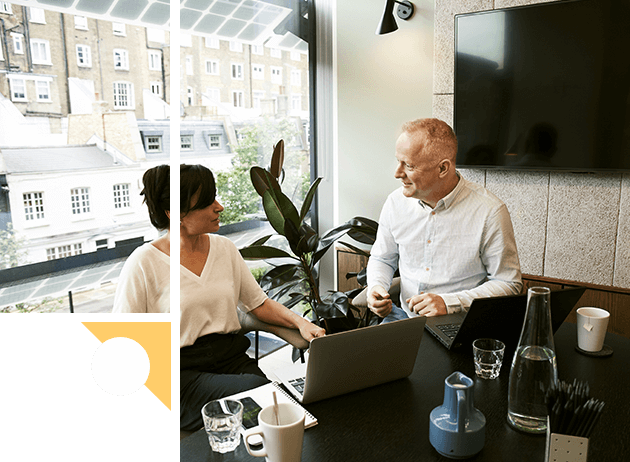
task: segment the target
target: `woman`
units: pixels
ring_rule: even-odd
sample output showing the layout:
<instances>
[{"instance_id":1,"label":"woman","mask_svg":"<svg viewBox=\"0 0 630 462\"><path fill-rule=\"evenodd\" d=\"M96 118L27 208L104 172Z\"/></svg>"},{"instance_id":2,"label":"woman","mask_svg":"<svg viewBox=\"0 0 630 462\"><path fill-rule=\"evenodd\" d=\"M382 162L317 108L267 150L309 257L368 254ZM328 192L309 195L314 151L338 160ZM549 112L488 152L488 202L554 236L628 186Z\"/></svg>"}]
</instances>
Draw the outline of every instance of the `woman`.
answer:
<instances>
[{"instance_id":1,"label":"woman","mask_svg":"<svg viewBox=\"0 0 630 462\"><path fill-rule=\"evenodd\" d=\"M170 269L170 261L169 232L163 236L134 250L126 261L121 272L114 300L113 312L169 313L170 309L170 282L169 277ZM170 167L166 165L160 165L146 171L142 178L144 187L140 194L144 196L143 202L147 204L152 225L161 231L169 229L169 221L168 210L170 206Z\"/></svg>"},{"instance_id":2,"label":"woman","mask_svg":"<svg viewBox=\"0 0 630 462\"><path fill-rule=\"evenodd\" d=\"M237 305L265 322L298 329L306 341L324 335L324 330L267 297L255 280L234 244L227 238L213 234L219 229L222 206L217 202L215 181L211 171L200 165L182 165L180 171L180 266L180 427L185 430L196 430L202 426L201 409L208 401L256 387L269 382L255 361L246 355L250 340L238 333L240 326L237 315Z\"/></svg>"}]
</instances>

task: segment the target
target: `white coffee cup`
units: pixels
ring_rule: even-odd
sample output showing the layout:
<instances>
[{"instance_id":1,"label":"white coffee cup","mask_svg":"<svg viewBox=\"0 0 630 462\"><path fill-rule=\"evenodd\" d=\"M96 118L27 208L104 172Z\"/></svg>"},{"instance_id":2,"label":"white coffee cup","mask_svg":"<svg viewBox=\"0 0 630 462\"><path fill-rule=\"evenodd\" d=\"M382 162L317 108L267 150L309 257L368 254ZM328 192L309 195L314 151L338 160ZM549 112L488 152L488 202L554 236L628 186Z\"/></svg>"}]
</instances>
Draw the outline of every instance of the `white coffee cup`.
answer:
<instances>
[{"instance_id":1,"label":"white coffee cup","mask_svg":"<svg viewBox=\"0 0 630 462\"><path fill-rule=\"evenodd\" d=\"M582 307L577 310L577 327L578 347L584 351L595 352L602 350L609 320L610 315L608 311L599 308L591 307Z\"/></svg>"},{"instance_id":2,"label":"white coffee cup","mask_svg":"<svg viewBox=\"0 0 630 462\"><path fill-rule=\"evenodd\" d=\"M258 416L259 426L248 430L243 434L244 443L249 454L256 457L266 457L266 462L299 462L301 458L305 415L303 409L293 404L281 402L278 406L278 424L274 412L274 405L269 406L261 410ZM255 435L259 435L262 439L263 448L258 451L251 448L248 439Z\"/></svg>"}]
</instances>

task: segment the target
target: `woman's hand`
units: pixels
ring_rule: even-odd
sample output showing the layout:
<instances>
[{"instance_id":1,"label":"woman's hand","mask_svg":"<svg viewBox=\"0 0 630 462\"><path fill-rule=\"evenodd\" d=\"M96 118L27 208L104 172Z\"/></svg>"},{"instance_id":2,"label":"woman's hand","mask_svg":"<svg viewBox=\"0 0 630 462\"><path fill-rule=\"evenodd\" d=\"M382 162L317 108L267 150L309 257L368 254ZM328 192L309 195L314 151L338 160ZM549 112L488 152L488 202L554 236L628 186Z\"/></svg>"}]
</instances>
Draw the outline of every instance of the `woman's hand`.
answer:
<instances>
[{"instance_id":1,"label":"woman's hand","mask_svg":"<svg viewBox=\"0 0 630 462\"><path fill-rule=\"evenodd\" d=\"M315 337L322 337L326 335L326 333L324 329L306 320L303 320L306 322L300 323L299 328L300 333L303 338L308 342L312 341Z\"/></svg>"},{"instance_id":2,"label":"woman's hand","mask_svg":"<svg viewBox=\"0 0 630 462\"><path fill-rule=\"evenodd\" d=\"M264 303L250 312L262 321L272 324L286 327L299 329L301 335L305 340L309 342L316 337L321 337L325 335L325 330L312 323L308 320L288 309L276 301L267 298Z\"/></svg>"}]
</instances>

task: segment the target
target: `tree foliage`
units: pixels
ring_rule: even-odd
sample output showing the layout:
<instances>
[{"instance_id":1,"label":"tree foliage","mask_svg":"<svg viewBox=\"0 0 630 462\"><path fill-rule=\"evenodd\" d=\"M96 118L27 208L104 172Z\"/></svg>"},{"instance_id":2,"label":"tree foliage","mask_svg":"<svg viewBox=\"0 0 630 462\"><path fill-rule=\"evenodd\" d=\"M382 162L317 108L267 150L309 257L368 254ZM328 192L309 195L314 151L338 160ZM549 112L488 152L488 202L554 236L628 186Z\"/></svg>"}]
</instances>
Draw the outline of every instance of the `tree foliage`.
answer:
<instances>
[{"instance_id":1,"label":"tree foliage","mask_svg":"<svg viewBox=\"0 0 630 462\"><path fill-rule=\"evenodd\" d=\"M7 223L7 230L0 230L0 269L15 267L26 263L26 239L18 235L17 231L13 227L12 223Z\"/></svg>"},{"instance_id":2,"label":"tree foliage","mask_svg":"<svg viewBox=\"0 0 630 462\"><path fill-rule=\"evenodd\" d=\"M231 171L217 172L217 182L218 198L225 209L220 216L223 224L236 223L248 219L248 215L252 215L260 212L260 201L251 183L249 171L252 166L270 163L273 151L274 141L278 139L294 140L301 132L295 125L295 120L287 118L281 118L263 117L254 124L246 126L239 130L239 143L233 147L234 154ZM284 164L285 168L286 190L293 190L296 196L303 197L304 183L302 171L308 157L307 152L297 149L289 149Z\"/></svg>"}]
</instances>

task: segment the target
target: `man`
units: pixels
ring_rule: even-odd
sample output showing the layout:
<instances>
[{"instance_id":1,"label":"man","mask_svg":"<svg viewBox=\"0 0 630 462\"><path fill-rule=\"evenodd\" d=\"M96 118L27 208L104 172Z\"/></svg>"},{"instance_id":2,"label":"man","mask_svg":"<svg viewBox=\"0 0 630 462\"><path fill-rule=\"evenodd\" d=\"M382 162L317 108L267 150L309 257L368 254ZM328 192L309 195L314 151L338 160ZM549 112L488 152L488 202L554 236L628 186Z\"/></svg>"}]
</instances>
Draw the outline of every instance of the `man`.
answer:
<instances>
[{"instance_id":1,"label":"man","mask_svg":"<svg viewBox=\"0 0 630 462\"><path fill-rule=\"evenodd\" d=\"M394 176L402 181L402 186L388 196L380 215L378 234L367 266L368 286L368 305L372 311L387 321L413 316L435 316L467 310L474 298L518 294L522 287L520 268L511 220L505 204L486 189L463 178L455 169L457 141L452 129L445 123L437 119L420 119L404 124L396 145L397 167ZM393 306L388 292L396 267L401 272L401 309Z\"/></svg>"}]
</instances>

